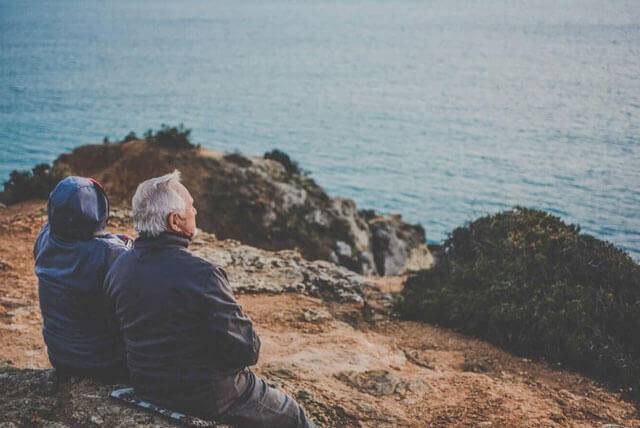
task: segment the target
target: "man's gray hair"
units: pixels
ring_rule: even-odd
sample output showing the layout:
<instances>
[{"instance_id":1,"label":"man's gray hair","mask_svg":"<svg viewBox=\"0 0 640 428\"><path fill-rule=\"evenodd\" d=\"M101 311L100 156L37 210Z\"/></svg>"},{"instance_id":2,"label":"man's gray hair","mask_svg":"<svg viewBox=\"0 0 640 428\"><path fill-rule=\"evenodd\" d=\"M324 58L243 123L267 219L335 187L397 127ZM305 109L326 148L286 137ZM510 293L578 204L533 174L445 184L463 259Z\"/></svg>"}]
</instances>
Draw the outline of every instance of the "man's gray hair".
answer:
<instances>
[{"instance_id":1,"label":"man's gray hair","mask_svg":"<svg viewBox=\"0 0 640 428\"><path fill-rule=\"evenodd\" d=\"M151 236L157 236L164 231L168 230L168 218L170 214L177 213L181 215L185 215L186 204L185 200L181 197L175 189L175 186L180 183L180 172L175 169L172 173L159 177L149 179L139 184L132 199L132 212L135 231L140 235Z\"/></svg>"}]
</instances>

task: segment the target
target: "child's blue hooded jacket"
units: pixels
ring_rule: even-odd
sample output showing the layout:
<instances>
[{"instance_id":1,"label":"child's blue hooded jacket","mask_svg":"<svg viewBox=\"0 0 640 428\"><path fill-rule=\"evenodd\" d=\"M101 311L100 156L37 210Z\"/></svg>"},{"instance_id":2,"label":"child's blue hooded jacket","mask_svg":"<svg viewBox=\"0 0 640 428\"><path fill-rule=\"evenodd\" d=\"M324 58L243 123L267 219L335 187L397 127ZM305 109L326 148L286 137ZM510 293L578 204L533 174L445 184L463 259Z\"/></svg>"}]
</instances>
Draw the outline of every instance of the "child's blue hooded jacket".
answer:
<instances>
[{"instance_id":1,"label":"child's blue hooded jacket","mask_svg":"<svg viewBox=\"0 0 640 428\"><path fill-rule=\"evenodd\" d=\"M71 176L61 181L50 194L48 204L48 222L42 227L34 246L35 272L39 281L39 298L43 321L43 334L50 360L54 363L79 368L105 368L122 364L124 357L122 338L117 327L106 312L102 291L104 278L110 266L119 254L127 250L124 240L118 236L104 233L109 211L108 200L101 186L91 179Z\"/></svg>"}]
</instances>

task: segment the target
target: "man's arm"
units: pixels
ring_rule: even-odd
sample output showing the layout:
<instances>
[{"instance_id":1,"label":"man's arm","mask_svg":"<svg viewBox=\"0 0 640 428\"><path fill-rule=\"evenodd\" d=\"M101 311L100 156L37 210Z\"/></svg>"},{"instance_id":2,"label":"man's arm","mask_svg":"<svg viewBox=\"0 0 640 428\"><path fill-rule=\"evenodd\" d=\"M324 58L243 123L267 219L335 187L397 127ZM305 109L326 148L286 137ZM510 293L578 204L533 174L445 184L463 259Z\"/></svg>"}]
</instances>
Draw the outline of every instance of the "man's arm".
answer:
<instances>
[{"instance_id":1,"label":"man's arm","mask_svg":"<svg viewBox=\"0 0 640 428\"><path fill-rule=\"evenodd\" d=\"M121 331L120 325L115 312L115 296L112 296L110 291L112 288L112 279L115 274L111 269L115 263L116 259L128 249L123 242L115 241L115 243L110 240L107 241L107 247L104 266L104 277L102 287L103 308L105 324L110 331Z\"/></svg>"},{"instance_id":2,"label":"man's arm","mask_svg":"<svg viewBox=\"0 0 640 428\"><path fill-rule=\"evenodd\" d=\"M204 285L204 298L207 328L211 334L213 339L221 348L220 356L229 367L240 368L257 364L261 342L254 330L252 322L247 315L243 313L242 309L235 299L226 274L222 268L213 266Z\"/></svg>"}]
</instances>

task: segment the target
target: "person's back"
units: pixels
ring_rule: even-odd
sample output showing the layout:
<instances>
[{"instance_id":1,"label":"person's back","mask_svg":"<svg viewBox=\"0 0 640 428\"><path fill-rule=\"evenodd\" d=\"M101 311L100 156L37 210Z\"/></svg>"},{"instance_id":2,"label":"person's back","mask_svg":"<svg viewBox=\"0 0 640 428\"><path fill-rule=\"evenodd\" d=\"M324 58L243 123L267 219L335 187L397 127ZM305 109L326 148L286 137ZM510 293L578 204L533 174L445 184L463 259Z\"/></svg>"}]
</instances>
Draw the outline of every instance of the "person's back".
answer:
<instances>
[{"instance_id":1,"label":"person's back","mask_svg":"<svg viewBox=\"0 0 640 428\"><path fill-rule=\"evenodd\" d=\"M223 413L240 397L247 385L247 373L241 370L257 361L260 343L249 318L244 315L235 301L223 270L187 251L189 238L170 232L165 232L157 237L142 237L137 239L133 250L119 258L108 274L105 283L105 291L110 300L127 344L127 360L136 393L151 402L196 415L211 417Z\"/></svg>"},{"instance_id":2,"label":"person's back","mask_svg":"<svg viewBox=\"0 0 640 428\"><path fill-rule=\"evenodd\" d=\"M153 403L194 416L218 419L239 427L260 427L303 428L314 426L300 406L289 396L267 384L247 368L258 361L260 342L251 321L235 300L225 272L219 267L189 252L186 248L196 231L195 222L196 211L190 193L179 181L177 172L140 183L132 201L134 228L139 234L132 251L123 254L113 265L105 278L104 289L124 336L127 362L136 394Z\"/></svg>"},{"instance_id":3,"label":"person's back","mask_svg":"<svg viewBox=\"0 0 640 428\"><path fill-rule=\"evenodd\" d=\"M113 261L128 248L122 238L104 232L108 214L108 202L102 187L95 181L80 177L68 177L60 182L51 193L48 202L48 221L42 228L34 245L35 270L39 284L39 299L43 320L43 335L52 365L61 372L83 376L93 376L121 380L126 377L126 365L121 334L105 310L102 287L105 275Z\"/></svg>"}]
</instances>

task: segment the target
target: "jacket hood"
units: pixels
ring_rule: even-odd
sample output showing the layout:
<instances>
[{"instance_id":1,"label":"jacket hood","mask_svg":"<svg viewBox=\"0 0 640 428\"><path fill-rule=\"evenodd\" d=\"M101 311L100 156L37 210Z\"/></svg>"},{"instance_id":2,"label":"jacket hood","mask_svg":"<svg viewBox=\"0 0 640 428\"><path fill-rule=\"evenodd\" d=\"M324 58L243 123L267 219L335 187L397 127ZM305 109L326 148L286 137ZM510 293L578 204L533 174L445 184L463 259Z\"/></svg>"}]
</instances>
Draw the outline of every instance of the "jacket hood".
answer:
<instances>
[{"instance_id":1,"label":"jacket hood","mask_svg":"<svg viewBox=\"0 0 640 428\"><path fill-rule=\"evenodd\" d=\"M50 194L48 202L48 218L51 232L60 237L73 240L82 239L87 239L103 231L107 222L109 211L108 199L101 185L96 181L92 179L74 176L70 176L60 181Z\"/></svg>"}]
</instances>

